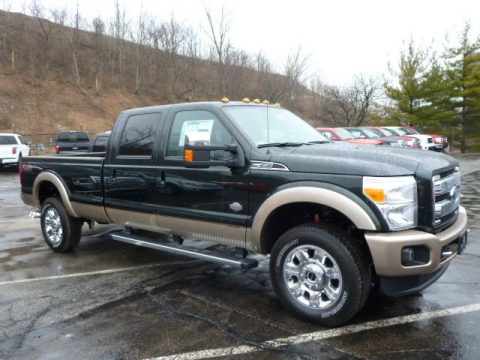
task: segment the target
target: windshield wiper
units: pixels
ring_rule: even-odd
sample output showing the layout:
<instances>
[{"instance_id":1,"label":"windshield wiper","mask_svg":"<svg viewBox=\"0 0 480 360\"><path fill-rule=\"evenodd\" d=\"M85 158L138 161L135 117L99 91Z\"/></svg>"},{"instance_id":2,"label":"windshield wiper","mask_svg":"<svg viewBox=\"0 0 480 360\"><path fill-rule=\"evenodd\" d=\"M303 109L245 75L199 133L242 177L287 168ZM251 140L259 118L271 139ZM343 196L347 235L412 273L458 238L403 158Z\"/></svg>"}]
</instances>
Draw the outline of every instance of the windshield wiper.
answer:
<instances>
[{"instance_id":1,"label":"windshield wiper","mask_svg":"<svg viewBox=\"0 0 480 360\"><path fill-rule=\"evenodd\" d=\"M304 143L300 142L273 142L271 143L267 143L258 145L258 148L273 147L296 147L304 145Z\"/></svg>"},{"instance_id":2,"label":"windshield wiper","mask_svg":"<svg viewBox=\"0 0 480 360\"><path fill-rule=\"evenodd\" d=\"M326 140L319 140L317 141L309 141L308 144L319 144L330 143L330 141Z\"/></svg>"}]
</instances>

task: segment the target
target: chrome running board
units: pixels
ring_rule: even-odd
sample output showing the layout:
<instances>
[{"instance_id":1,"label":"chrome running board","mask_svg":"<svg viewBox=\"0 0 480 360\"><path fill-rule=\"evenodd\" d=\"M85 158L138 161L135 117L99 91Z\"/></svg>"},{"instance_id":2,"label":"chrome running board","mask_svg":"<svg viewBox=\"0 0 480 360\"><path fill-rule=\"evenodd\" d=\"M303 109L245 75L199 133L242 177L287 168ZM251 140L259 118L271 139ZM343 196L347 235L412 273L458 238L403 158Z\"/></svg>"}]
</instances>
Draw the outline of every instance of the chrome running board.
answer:
<instances>
[{"instance_id":1,"label":"chrome running board","mask_svg":"<svg viewBox=\"0 0 480 360\"><path fill-rule=\"evenodd\" d=\"M258 266L258 261L253 259L236 257L229 254L224 254L210 250L204 249L198 249L164 241L158 240L153 240L139 235L131 234L121 231L123 232L115 232L110 234L110 237L114 240L134 245L167 252L213 262L238 267L244 270L247 270Z\"/></svg>"}]
</instances>

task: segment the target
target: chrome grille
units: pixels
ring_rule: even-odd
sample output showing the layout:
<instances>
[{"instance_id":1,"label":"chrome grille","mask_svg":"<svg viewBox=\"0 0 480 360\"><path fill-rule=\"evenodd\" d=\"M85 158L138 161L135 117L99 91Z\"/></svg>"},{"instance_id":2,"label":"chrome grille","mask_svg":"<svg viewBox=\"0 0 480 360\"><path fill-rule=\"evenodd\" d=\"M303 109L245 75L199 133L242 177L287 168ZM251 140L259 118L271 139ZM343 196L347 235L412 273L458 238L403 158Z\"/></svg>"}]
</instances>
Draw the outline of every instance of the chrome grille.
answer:
<instances>
[{"instance_id":1,"label":"chrome grille","mask_svg":"<svg viewBox=\"0 0 480 360\"><path fill-rule=\"evenodd\" d=\"M433 176L432 180L434 200L434 226L439 226L453 219L456 213L458 213L458 208L460 204L460 172L458 167L449 171L446 171L440 174Z\"/></svg>"}]
</instances>

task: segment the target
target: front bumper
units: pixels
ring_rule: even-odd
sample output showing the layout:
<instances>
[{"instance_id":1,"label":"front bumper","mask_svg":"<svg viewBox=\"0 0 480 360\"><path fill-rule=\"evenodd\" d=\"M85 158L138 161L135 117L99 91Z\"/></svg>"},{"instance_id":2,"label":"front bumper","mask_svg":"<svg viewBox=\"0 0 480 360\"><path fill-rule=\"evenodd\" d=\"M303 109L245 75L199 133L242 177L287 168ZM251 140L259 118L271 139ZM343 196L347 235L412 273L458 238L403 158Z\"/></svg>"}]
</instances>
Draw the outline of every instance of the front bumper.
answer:
<instances>
[{"instance_id":1,"label":"front bumper","mask_svg":"<svg viewBox=\"0 0 480 360\"><path fill-rule=\"evenodd\" d=\"M434 272L448 263L458 254L458 251L454 251L447 257L442 258L442 251L444 247L458 240L464 236L467 230L467 217L465 209L460 206L457 221L440 233L433 234L417 230L410 230L386 233L374 233L368 232L364 234L371 253L376 273L380 276L398 277L425 274ZM418 265L406 266L402 265L401 255L403 247L424 246L429 249L430 254L428 263Z\"/></svg>"}]
</instances>

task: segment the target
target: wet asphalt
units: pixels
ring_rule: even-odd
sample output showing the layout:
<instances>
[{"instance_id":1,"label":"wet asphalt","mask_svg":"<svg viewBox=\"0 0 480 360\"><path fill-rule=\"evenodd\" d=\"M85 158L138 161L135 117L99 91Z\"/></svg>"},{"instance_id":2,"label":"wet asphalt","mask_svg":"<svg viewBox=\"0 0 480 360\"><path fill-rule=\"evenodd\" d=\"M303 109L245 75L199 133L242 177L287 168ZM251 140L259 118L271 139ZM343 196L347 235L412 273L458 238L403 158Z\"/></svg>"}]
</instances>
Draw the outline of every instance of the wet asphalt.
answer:
<instances>
[{"instance_id":1,"label":"wet asphalt","mask_svg":"<svg viewBox=\"0 0 480 360\"><path fill-rule=\"evenodd\" d=\"M275 297L268 277L267 260L261 260L259 268L245 272L237 269L136 247L110 240L106 234L109 228L99 227L91 231L87 229L78 248L71 254L56 254L50 251L42 239L38 220L30 220L27 215L29 208L21 203L17 173L0 169L0 359L144 359L226 347L251 346L257 350L220 358L252 359L480 359L480 310L384 327L373 326L367 330L353 333L340 329L340 335L314 341L304 341L296 345L271 346L263 341L317 332L325 329L298 320L285 311ZM480 162L477 157L461 158L463 203L469 214L470 237L466 252L455 259L445 274L422 294L394 299L371 295L365 309L349 323L356 324L414 314L428 314L434 311L480 303Z\"/></svg>"}]
</instances>

